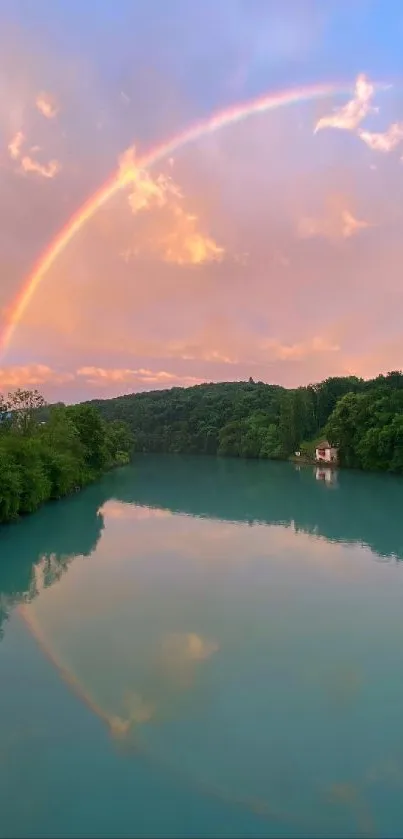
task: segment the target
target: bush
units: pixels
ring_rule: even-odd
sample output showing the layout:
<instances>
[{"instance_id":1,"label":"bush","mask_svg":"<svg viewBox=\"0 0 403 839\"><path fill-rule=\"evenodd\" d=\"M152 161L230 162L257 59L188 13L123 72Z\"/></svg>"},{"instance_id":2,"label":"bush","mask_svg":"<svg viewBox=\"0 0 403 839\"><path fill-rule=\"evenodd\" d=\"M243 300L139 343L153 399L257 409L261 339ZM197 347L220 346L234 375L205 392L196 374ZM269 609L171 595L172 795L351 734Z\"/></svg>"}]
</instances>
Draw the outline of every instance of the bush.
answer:
<instances>
[{"instance_id":1,"label":"bush","mask_svg":"<svg viewBox=\"0 0 403 839\"><path fill-rule=\"evenodd\" d=\"M38 409L44 407L42 397L37 393L19 391L8 397L13 410L5 423L1 422L0 445L0 522L10 521L20 514L32 513L47 500L61 498L87 483L115 464L122 465L128 463L132 442L131 434L123 423L106 423L93 406L76 406L70 409L60 404L46 411L47 420L38 422Z\"/></svg>"}]
</instances>

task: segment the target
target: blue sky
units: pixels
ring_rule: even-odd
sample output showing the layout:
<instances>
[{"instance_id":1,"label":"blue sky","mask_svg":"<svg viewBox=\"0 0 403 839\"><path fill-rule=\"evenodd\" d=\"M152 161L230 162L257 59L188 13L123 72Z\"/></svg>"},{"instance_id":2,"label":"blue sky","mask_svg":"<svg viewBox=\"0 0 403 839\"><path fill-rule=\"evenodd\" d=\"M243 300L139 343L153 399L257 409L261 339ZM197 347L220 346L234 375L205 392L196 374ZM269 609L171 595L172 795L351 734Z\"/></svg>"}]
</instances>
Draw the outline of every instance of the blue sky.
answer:
<instances>
[{"instance_id":1,"label":"blue sky","mask_svg":"<svg viewBox=\"0 0 403 839\"><path fill-rule=\"evenodd\" d=\"M140 112L134 124L126 127L148 142L160 132L163 118L165 129L168 113L172 113L172 128L229 103L253 97L266 91L323 81L352 80L361 72L380 79L399 79L402 67L403 8L399 0L263 0L207 0L194 4L188 0L117 0L83 0L3 0L0 19L12 26L39 52L64 56L70 65L82 66L84 87L87 70L102 106L111 114L122 90L140 99ZM168 87L175 90L176 115L168 91ZM164 92L164 79L170 81Z\"/></svg>"},{"instance_id":2,"label":"blue sky","mask_svg":"<svg viewBox=\"0 0 403 839\"><path fill-rule=\"evenodd\" d=\"M30 39L35 38L39 44L70 56L85 56L95 71L108 96L130 83L138 65L168 73L178 84L197 112L216 106L233 85L234 99L243 95L250 96L273 87L291 85L322 79L352 78L364 70L372 76L396 77L401 73L401 44L403 33L403 9L399 0L285 0L206 0L202 3L190 3L186 0L135 0L97 0L93 2L78 0L3 0L1 17L24 29Z\"/></svg>"}]
</instances>

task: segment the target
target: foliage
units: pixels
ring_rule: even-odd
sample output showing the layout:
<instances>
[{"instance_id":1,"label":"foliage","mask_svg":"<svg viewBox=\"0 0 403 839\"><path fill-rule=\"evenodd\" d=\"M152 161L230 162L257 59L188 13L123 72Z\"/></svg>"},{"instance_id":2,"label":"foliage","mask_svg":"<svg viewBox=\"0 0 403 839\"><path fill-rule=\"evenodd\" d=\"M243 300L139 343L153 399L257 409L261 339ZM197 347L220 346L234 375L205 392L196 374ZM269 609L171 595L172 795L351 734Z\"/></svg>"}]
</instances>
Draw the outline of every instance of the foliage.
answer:
<instances>
[{"instance_id":1,"label":"foliage","mask_svg":"<svg viewBox=\"0 0 403 839\"><path fill-rule=\"evenodd\" d=\"M369 381L353 377L330 377L320 383L294 389L287 389L254 381L213 384L136 394L90 403L98 408L104 419L111 421L124 420L133 433L135 450L139 452L163 452L219 455L236 457L285 459L299 449L307 458L314 457L315 443L327 436L340 448L341 461L345 466L403 472L403 373L394 371Z\"/></svg>"},{"instance_id":2,"label":"foliage","mask_svg":"<svg viewBox=\"0 0 403 839\"><path fill-rule=\"evenodd\" d=\"M75 491L100 475L108 468L128 461L132 446L131 432L123 423L106 423L94 406L84 405L67 408L60 404L46 409L46 421L42 419L45 403L39 392L17 391L5 399L0 396L0 522L10 521L21 514L31 513L47 500L59 498Z\"/></svg>"},{"instance_id":3,"label":"foliage","mask_svg":"<svg viewBox=\"0 0 403 839\"><path fill-rule=\"evenodd\" d=\"M317 384L291 389L254 381L211 384L131 395L67 407L62 404L47 406L38 391L17 391L0 400L0 522L9 521L20 514L32 512L46 500L59 498L80 488L113 466L128 463L132 451L204 454L235 457L285 459L298 450L310 458L318 438L325 436L339 448L341 464L347 467L403 473L403 373L395 371L368 381L352 377L334 377Z\"/></svg>"},{"instance_id":4,"label":"foliage","mask_svg":"<svg viewBox=\"0 0 403 839\"><path fill-rule=\"evenodd\" d=\"M105 469L108 459L107 436L105 426L99 413L94 406L86 404L69 407L67 410L67 416L72 422L77 431L82 448L84 460L89 470L96 473Z\"/></svg>"},{"instance_id":5,"label":"foliage","mask_svg":"<svg viewBox=\"0 0 403 839\"><path fill-rule=\"evenodd\" d=\"M36 420L36 411L45 405L45 400L37 390L31 391L27 390L17 389L15 392L9 393L7 397L3 402L7 411L11 413L11 418L12 424L20 430L25 435L29 433Z\"/></svg>"},{"instance_id":6,"label":"foliage","mask_svg":"<svg viewBox=\"0 0 403 839\"><path fill-rule=\"evenodd\" d=\"M251 381L211 384L131 395L108 400L92 402L107 421L123 420L131 430L134 438L134 450L138 452L158 452L216 454L243 457L277 456L279 447L277 435L281 395L288 393L282 387ZM262 454L263 450L271 454Z\"/></svg>"},{"instance_id":7,"label":"foliage","mask_svg":"<svg viewBox=\"0 0 403 839\"><path fill-rule=\"evenodd\" d=\"M20 507L20 502L22 487L21 472L16 462L10 452L6 452L0 443L0 521L7 521L15 518L18 514Z\"/></svg>"},{"instance_id":8,"label":"foliage","mask_svg":"<svg viewBox=\"0 0 403 839\"><path fill-rule=\"evenodd\" d=\"M328 421L327 432L330 440L340 447L341 463L346 466L370 470L380 470L403 473L403 375L393 372L386 377L380 376L375 380L361 393L348 393L339 400Z\"/></svg>"},{"instance_id":9,"label":"foliage","mask_svg":"<svg viewBox=\"0 0 403 839\"><path fill-rule=\"evenodd\" d=\"M109 461L123 465L129 461L130 452L132 451L134 443L133 435L126 423L116 420L108 422L107 450Z\"/></svg>"}]
</instances>

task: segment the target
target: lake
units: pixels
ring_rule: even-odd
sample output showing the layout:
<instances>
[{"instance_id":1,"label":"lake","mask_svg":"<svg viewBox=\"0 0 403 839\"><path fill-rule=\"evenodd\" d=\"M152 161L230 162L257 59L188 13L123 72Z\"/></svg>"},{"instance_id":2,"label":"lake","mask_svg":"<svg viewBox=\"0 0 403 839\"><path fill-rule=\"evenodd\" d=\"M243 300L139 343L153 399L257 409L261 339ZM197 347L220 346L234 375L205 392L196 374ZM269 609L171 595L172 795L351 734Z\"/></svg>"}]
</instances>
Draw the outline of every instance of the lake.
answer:
<instances>
[{"instance_id":1,"label":"lake","mask_svg":"<svg viewBox=\"0 0 403 839\"><path fill-rule=\"evenodd\" d=\"M403 824L403 480L391 476L333 472L290 464L160 455L138 457L133 465L116 471L74 497L48 505L33 516L0 531L0 837L215 837L402 836Z\"/></svg>"}]
</instances>

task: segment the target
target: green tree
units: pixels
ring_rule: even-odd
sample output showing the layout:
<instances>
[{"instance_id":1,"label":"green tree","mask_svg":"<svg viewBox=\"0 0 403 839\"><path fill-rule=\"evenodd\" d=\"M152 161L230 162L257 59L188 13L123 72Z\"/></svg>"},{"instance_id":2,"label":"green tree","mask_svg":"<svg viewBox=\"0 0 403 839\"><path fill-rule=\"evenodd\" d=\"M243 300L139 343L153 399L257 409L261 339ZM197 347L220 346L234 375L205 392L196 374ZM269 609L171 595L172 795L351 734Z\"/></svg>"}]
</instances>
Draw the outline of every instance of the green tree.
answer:
<instances>
[{"instance_id":1,"label":"green tree","mask_svg":"<svg viewBox=\"0 0 403 839\"><path fill-rule=\"evenodd\" d=\"M279 428L279 436L282 455L286 457L297 449L303 436L301 433L301 424L299 414L299 400L294 391L289 391L281 397L280 405Z\"/></svg>"},{"instance_id":2,"label":"green tree","mask_svg":"<svg viewBox=\"0 0 403 839\"><path fill-rule=\"evenodd\" d=\"M326 432L330 442L336 445L340 451L340 459L342 464L351 467L358 467L360 464L359 454L357 449L360 438L363 433L366 413L366 397L364 394L346 393L337 403L335 408L328 421L326 428Z\"/></svg>"},{"instance_id":3,"label":"green tree","mask_svg":"<svg viewBox=\"0 0 403 839\"><path fill-rule=\"evenodd\" d=\"M31 513L50 497L51 483L45 471L41 454L41 446L38 438L10 434L2 443L3 452L17 465L21 479L21 485L19 499L19 513Z\"/></svg>"},{"instance_id":4,"label":"green tree","mask_svg":"<svg viewBox=\"0 0 403 839\"><path fill-rule=\"evenodd\" d=\"M8 521L20 514L31 513L47 500L59 498L70 493L96 477L112 465L127 462L130 453L132 434L124 424L118 422L111 425L103 420L95 407L86 405L67 408L61 404L48 408L38 392L18 391L5 399L0 400L0 406L7 406L1 413L2 418L11 408L13 412L11 422L1 420L0 449L0 522ZM47 418L38 421L38 416Z\"/></svg>"},{"instance_id":5,"label":"green tree","mask_svg":"<svg viewBox=\"0 0 403 839\"><path fill-rule=\"evenodd\" d=\"M242 439L245 432L245 427L243 422L239 420L235 420L227 423L219 432L219 441L218 454L220 455L240 457L242 445Z\"/></svg>"},{"instance_id":6,"label":"green tree","mask_svg":"<svg viewBox=\"0 0 403 839\"><path fill-rule=\"evenodd\" d=\"M18 389L15 392L9 393L6 402L7 410L12 413L12 421L13 427L21 433L27 435L31 433L37 424L37 413L38 409L43 408L46 404L45 400L37 390L33 391Z\"/></svg>"},{"instance_id":7,"label":"green tree","mask_svg":"<svg viewBox=\"0 0 403 839\"><path fill-rule=\"evenodd\" d=\"M107 424L107 448L112 464L123 464L128 462L134 447L134 437L128 425L120 420L115 420Z\"/></svg>"},{"instance_id":8,"label":"green tree","mask_svg":"<svg viewBox=\"0 0 403 839\"><path fill-rule=\"evenodd\" d=\"M260 456L264 458L276 459L281 457L281 446L280 435L278 425L271 423L265 430L264 438L262 444Z\"/></svg>"},{"instance_id":9,"label":"green tree","mask_svg":"<svg viewBox=\"0 0 403 839\"><path fill-rule=\"evenodd\" d=\"M0 522L6 522L16 518L20 510L20 506L22 490L22 475L19 467L9 451L0 444Z\"/></svg>"},{"instance_id":10,"label":"green tree","mask_svg":"<svg viewBox=\"0 0 403 839\"><path fill-rule=\"evenodd\" d=\"M83 447L84 460L88 467L96 473L101 472L106 466L108 459L108 453L106 441L106 430L102 419L99 413L94 406L87 404L72 406L67 408L67 415L77 430L80 441Z\"/></svg>"},{"instance_id":11,"label":"green tree","mask_svg":"<svg viewBox=\"0 0 403 839\"><path fill-rule=\"evenodd\" d=\"M51 408L45 425L41 426L40 433L42 445L42 454L45 471L51 481L51 498L59 498L70 493L75 489L85 484L89 477L84 465L84 447L80 439L79 433L65 406L60 404Z\"/></svg>"}]
</instances>

